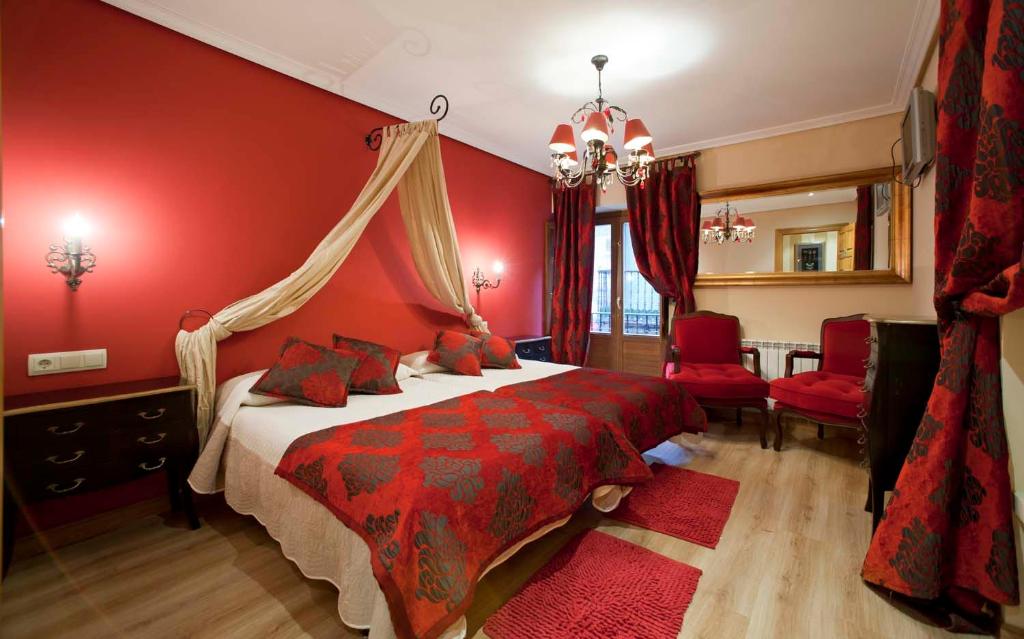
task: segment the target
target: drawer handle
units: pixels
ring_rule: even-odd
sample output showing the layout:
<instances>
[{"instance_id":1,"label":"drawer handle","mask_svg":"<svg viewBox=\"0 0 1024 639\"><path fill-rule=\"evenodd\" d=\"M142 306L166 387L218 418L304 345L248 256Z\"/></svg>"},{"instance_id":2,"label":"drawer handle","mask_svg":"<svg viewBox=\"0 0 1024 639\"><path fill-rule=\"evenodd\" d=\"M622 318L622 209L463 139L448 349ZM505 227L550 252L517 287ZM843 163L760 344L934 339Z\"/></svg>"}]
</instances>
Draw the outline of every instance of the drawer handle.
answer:
<instances>
[{"instance_id":1,"label":"drawer handle","mask_svg":"<svg viewBox=\"0 0 1024 639\"><path fill-rule=\"evenodd\" d=\"M137 442L146 445L152 445L160 442L166 437L166 433L159 433L152 439L148 439L144 436L137 438Z\"/></svg>"},{"instance_id":2,"label":"drawer handle","mask_svg":"<svg viewBox=\"0 0 1024 639\"><path fill-rule=\"evenodd\" d=\"M66 488L61 488L55 483L47 485L47 489L51 492L57 494L67 493L79 488L86 478L78 478L73 481L71 485Z\"/></svg>"},{"instance_id":3,"label":"drawer handle","mask_svg":"<svg viewBox=\"0 0 1024 639\"><path fill-rule=\"evenodd\" d=\"M165 408L160 408L153 412L147 411L142 411L138 413L139 417L145 420L153 420L161 418L165 414L166 410Z\"/></svg>"},{"instance_id":4,"label":"drawer handle","mask_svg":"<svg viewBox=\"0 0 1024 639\"><path fill-rule=\"evenodd\" d=\"M74 422L71 427L61 431L60 426L50 426L47 430L51 433L57 435L65 435L72 434L76 432L82 428L86 424L83 422Z\"/></svg>"},{"instance_id":5,"label":"drawer handle","mask_svg":"<svg viewBox=\"0 0 1024 639\"><path fill-rule=\"evenodd\" d=\"M147 471L154 471L160 469L164 465L166 461L166 457L160 457L158 462L152 466L148 466L147 462L143 462L138 465L140 469Z\"/></svg>"},{"instance_id":6,"label":"drawer handle","mask_svg":"<svg viewBox=\"0 0 1024 639\"><path fill-rule=\"evenodd\" d=\"M46 460L54 464L65 464L74 462L81 458L85 454L85 450L77 450L72 457L62 460L61 460L55 455L47 457Z\"/></svg>"}]
</instances>

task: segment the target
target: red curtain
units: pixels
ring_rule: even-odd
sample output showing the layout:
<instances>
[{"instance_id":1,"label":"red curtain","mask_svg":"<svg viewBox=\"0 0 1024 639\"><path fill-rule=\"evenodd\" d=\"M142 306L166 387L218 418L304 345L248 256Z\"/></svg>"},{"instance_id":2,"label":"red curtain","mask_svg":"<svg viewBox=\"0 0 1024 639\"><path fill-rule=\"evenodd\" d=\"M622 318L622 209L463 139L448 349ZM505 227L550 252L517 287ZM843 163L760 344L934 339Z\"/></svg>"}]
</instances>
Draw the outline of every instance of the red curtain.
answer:
<instances>
[{"instance_id":1,"label":"red curtain","mask_svg":"<svg viewBox=\"0 0 1024 639\"><path fill-rule=\"evenodd\" d=\"M941 363L930 400L890 502L869 547L862 573L866 581L913 598L906 600L957 629L986 628L996 623L995 604L1015 604L1019 599L1013 530L1007 442L1002 412L998 316L1024 306L1024 218L1024 57L1020 43L1024 25L1024 4L1019 0L955 0L943 2L940 30L938 145L935 220L936 305L941 341Z\"/></svg>"},{"instance_id":2,"label":"red curtain","mask_svg":"<svg viewBox=\"0 0 1024 639\"><path fill-rule=\"evenodd\" d=\"M557 362L582 366L585 362L589 343L594 255L594 236L595 194L593 185L583 184L574 188L553 187L554 223L554 281L551 312L552 357Z\"/></svg>"},{"instance_id":3,"label":"red curtain","mask_svg":"<svg viewBox=\"0 0 1024 639\"><path fill-rule=\"evenodd\" d=\"M873 253L872 249L873 239L873 228L874 216L872 190L872 185L857 186L857 213L854 231L854 270L871 270L873 266Z\"/></svg>"},{"instance_id":4,"label":"red curtain","mask_svg":"<svg viewBox=\"0 0 1024 639\"><path fill-rule=\"evenodd\" d=\"M644 186L627 187L627 202L632 244L638 269L658 293L676 301L676 314L695 311L693 287L698 265L700 200L697 189L694 156L655 162Z\"/></svg>"}]
</instances>

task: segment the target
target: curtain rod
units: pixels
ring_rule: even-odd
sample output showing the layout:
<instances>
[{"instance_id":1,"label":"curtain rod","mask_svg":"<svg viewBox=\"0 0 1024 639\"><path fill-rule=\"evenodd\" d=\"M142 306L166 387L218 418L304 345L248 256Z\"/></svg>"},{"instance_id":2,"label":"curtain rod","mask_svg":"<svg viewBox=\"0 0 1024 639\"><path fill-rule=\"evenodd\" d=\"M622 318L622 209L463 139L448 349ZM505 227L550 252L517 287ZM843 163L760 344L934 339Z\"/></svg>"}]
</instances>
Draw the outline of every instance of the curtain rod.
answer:
<instances>
[{"instance_id":1,"label":"curtain rod","mask_svg":"<svg viewBox=\"0 0 1024 639\"><path fill-rule=\"evenodd\" d=\"M682 153L659 157L654 158L657 161L664 160L677 159L681 159L693 157L694 158L701 156L702 152L700 151L694 151Z\"/></svg>"},{"instance_id":2,"label":"curtain rod","mask_svg":"<svg viewBox=\"0 0 1024 639\"><path fill-rule=\"evenodd\" d=\"M436 115L440 112L440 116L436 118L438 122L442 121L446 116L449 108L449 102L447 97L442 94L437 94L431 101L429 105L429 110L432 115ZM375 151L379 149L382 141L383 127L377 127L372 130L365 136L364 140L366 145L371 151Z\"/></svg>"}]
</instances>

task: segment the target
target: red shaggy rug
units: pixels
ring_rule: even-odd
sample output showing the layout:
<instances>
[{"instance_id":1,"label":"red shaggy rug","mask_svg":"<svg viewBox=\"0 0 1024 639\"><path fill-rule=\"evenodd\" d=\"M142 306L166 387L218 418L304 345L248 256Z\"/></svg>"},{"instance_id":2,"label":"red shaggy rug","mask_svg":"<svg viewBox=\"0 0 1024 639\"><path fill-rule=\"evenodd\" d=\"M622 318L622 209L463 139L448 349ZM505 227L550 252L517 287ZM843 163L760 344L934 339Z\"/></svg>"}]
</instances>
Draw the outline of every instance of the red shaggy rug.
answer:
<instances>
[{"instance_id":1,"label":"red shaggy rug","mask_svg":"<svg viewBox=\"0 0 1024 639\"><path fill-rule=\"evenodd\" d=\"M615 511L608 513L608 517L714 549L718 543L739 489L739 481L694 471L656 464L652 469L655 476L652 480L635 488Z\"/></svg>"},{"instance_id":2,"label":"red shaggy rug","mask_svg":"<svg viewBox=\"0 0 1024 639\"><path fill-rule=\"evenodd\" d=\"M492 639L675 639L680 631L685 613L693 597L701 571L610 535L592 530L581 534L565 545L553 559L530 578L520 591L487 620L483 630Z\"/></svg>"}]
</instances>

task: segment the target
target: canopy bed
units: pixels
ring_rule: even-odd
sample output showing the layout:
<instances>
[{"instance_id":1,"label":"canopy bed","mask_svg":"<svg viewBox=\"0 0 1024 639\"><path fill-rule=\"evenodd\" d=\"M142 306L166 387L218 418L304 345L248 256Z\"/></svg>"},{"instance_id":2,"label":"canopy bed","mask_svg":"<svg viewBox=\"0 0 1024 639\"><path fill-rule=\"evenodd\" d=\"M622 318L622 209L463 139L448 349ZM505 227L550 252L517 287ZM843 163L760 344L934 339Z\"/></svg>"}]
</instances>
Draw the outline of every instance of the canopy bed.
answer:
<instances>
[{"instance_id":1,"label":"canopy bed","mask_svg":"<svg viewBox=\"0 0 1024 639\"><path fill-rule=\"evenodd\" d=\"M414 263L427 289L440 303L465 317L475 339L493 339L469 302L441 165L436 122L428 121L385 128L377 166L356 202L298 270L268 289L228 306L195 332L180 331L175 344L183 378L197 386L201 453L188 482L199 493L224 492L228 505L259 520L306 576L330 581L339 589L339 615L348 626L369 629L371 637L461 637L477 580L523 545L563 524L588 497L599 510L612 510L630 486L652 477L639 453L685 431L700 432L707 427L703 412L681 385L662 379L528 361L481 372L477 361L475 378L445 373L420 353L407 361L423 370L403 369L388 394L344 396L334 409L283 402L264 382L285 368L300 368L309 362L283 364L293 351L340 358L336 335L334 350L290 338L274 368L232 378L215 393L217 343L237 331L252 330L296 311L331 278L391 191L397 187ZM443 330L430 357L440 350ZM395 350L394 373L400 371Z\"/></svg>"}]
</instances>

